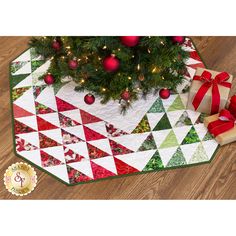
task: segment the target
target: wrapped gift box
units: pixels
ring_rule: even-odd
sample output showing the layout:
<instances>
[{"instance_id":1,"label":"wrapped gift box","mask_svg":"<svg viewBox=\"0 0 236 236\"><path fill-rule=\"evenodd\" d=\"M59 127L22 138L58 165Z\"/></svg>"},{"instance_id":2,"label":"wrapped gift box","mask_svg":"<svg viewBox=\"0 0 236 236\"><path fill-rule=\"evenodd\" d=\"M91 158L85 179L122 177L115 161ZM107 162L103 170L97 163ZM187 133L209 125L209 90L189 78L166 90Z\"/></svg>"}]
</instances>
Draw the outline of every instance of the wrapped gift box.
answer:
<instances>
[{"instance_id":1,"label":"wrapped gift box","mask_svg":"<svg viewBox=\"0 0 236 236\"><path fill-rule=\"evenodd\" d=\"M233 76L225 72L218 72L211 70L210 70L203 68L197 68L196 73L192 82L189 94L187 106L188 109L208 114L213 114L217 113L222 109L224 108L227 102L233 77ZM217 85L220 97L219 101L218 108L215 112L212 112L212 104L213 88L212 90L213 84L213 80L217 79L217 81L219 81L219 77L223 78L224 77L228 77L223 80L215 84ZM209 87L206 93L202 95L202 100L196 110L194 106L193 102L195 98L199 92L202 88L205 83L207 83ZM203 72L206 71L210 78L204 78Z\"/></svg>"},{"instance_id":2,"label":"wrapped gift box","mask_svg":"<svg viewBox=\"0 0 236 236\"><path fill-rule=\"evenodd\" d=\"M221 146L236 141L236 125L235 127L223 133L216 136L215 139ZM218 120L219 116L219 114L216 114L205 118L204 120L204 124L207 128L209 124L210 123L214 121Z\"/></svg>"}]
</instances>

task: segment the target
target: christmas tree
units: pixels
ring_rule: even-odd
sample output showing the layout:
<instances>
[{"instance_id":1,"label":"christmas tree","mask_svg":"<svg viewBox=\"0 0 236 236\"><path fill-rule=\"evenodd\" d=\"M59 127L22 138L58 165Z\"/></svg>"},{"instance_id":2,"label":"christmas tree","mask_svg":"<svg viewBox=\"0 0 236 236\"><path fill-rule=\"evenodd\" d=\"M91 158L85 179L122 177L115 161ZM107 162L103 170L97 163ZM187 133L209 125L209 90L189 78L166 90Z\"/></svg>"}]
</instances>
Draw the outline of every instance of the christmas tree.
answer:
<instances>
[{"instance_id":1,"label":"christmas tree","mask_svg":"<svg viewBox=\"0 0 236 236\"><path fill-rule=\"evenodd\" d=\"M85 37L73 37L39 37L31 39L30 45L35 48L37 53L43 55L46 59L50 59L51 63L47 73L41 77L48 84L55 84L62 83L62 79L69 76L77 83L76 90L89 92L86 101L89 105L94 102L94 95L99 95L102 99L102 104L112 99L120 101L122 109L126 109L134 100L144 97L150 92L156 92L161 88L167 88L175 91L177 85L182 82L185 69L185 64L184 62L187 57L187 53L183 50L181 45L184 41L184 37L169 37L145 36L141 37L137 36L123 36L119 37L111 36ZM161 95L167 98L169 94L169 90L167 90Z\"/></svg>"}]
</instances>

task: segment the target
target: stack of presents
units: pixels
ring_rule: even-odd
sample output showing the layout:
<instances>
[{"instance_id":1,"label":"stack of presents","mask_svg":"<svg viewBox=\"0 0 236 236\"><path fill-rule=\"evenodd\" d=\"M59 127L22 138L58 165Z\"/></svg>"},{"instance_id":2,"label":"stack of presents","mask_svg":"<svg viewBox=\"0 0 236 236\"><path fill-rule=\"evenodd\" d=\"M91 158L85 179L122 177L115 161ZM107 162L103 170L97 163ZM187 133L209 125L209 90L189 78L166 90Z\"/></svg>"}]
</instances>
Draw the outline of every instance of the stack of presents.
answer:
<instances>
[{"instance_id":1,"label":"stack of presents","mask_svg":"<svg viewBox=\"0 0 236 236\"><path fill-rule=\"evenodd\" d=\"M230 97L231 90L232 84L233 76L226 72L218 72L210 70L203 68L197 68L192 84L190 88L189 97L187 107L189 109L200 112L205 114L204 124L208 129L210 133L214 136L216 140L221 146L232 142L236 141L236 95Z\"/></svg>"}]
</instances>

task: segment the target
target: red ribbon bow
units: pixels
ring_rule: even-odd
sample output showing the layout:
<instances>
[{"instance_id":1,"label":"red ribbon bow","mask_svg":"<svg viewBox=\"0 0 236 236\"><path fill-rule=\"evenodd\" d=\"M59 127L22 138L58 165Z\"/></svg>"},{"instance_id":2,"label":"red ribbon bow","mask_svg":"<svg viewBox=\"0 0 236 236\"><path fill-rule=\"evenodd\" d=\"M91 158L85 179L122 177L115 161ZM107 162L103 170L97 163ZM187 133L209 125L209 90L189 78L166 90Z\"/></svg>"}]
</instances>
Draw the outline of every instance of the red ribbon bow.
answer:
<instances>
[{"instance_id":1,"label":"red ribbon bow","mask_svg":"<svg viewBox=\"0 0 236 236\"><path fill-rule=\"evenodd\" d=\"M199 76L195 75L193 79L194 80L196 80L204 82L199 89L194 98L192 102L193 105L196 111L199 106L205 95L210 87L212 87L212 99L211 110L211 114L215 114L219 111L220 99L220 94L218 86L219 85L229 88L231 88L231 83L229 82L225 82L229 79L230 75L226 72L222 72L217 75L213 78L211 73L208 71L204 71L201 76Z\"/></svg>"},{"instance_id":2,"label":"red ribbon bow","mask_svg":"<svg viewBox=\"0 0 236 236\"><path fill-rule=\"evenodd\" d=\"M235 117L233 116L229 110L224 109L219 113L219 117L218 120L214 121L209 123L207 128L212 135L216 136L225 132L233 128L236 121Z\"/></svg>"}]
</instances>

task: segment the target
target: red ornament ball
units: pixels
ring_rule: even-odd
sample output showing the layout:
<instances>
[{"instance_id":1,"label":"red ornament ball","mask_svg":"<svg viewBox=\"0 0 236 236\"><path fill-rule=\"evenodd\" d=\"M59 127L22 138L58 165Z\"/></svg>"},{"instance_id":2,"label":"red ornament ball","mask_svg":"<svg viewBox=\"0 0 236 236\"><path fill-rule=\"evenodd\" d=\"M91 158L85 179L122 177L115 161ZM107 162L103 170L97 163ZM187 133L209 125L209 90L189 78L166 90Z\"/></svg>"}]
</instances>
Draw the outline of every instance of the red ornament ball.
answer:
<instances>
[{"instance_id":1,"label":"red ornament ball","mask_svg":"<svg viewBox=\"0 0 236 236\"><path fill-rule=\"evenodd\" d=\"M89 105L93 104L95 102L95 98L94 95L93 95L89 93L90 94L85 95L84 100L85 103Z\"/></svg>"},{"instance_id":2,"label":"red ornament ball","mask_svg":"<svg viewBox=\"0 0 236 236\"><path fill-rule=\"evenodd\" d=\"M140 38L140 36L121 36L120 38L123 45L127 46L128 47L133 47L137 45L138 45Z\"/></svg>"},{"instance_id":3,"label":"red ornament ball","mask_svg":"<svg viewBox=\"0 0 236 236\"><path fill-rule=\"evenodd\" d=\"M55 78L50 74L46 74L48 75L45 75L44 80L45 83L49 85L53 84L55 82Z\"/></svg>"},{"instance_id":4,"label":"red ornament ball","mask_svg":"<svg viewBox=\"0 0 236 236\"><path fill-rule=\"evenodd\" d=\"M129 100L130 99L130 95L129 91L125 90L123 93L122 91L121 98L125 100Z\"/></svg>"},{"instance_id":5,"label":"red ornament ball","mask_svg":"<svg viewBox=\"0 0 236 236\"><path fill-rule=\"evenodd\" d=\"M52 44L52 48L56 51L59 51L61 47L60 41L59 43L57 40L54 40Z\"/></svg>"},{"instance_id":6,"label":"red ornament ball","mask_svg":"<svg viewBox=\"0 0 236 236\"><path fill-rule=\"evenodd\" d=\"M183 36L172 36L171 39L173 43L183 44L185 40L185 37Z\"/></svg>"},{"instance_id":7,"label":"red ornament ball","mask_svg":"<svg viewBox=\"0 0 236 236\"><path fill-rule=\"evenodd\" d=\"M166 88L164 88L159 91L159 96L163 99L168 99L170 96L170 90Z\"/></svg>"},{"instance_id":8,"label":"red ornament ball","mask_svg":"<svg viewBox=\"0 0 236 236\"><path fill-rule=\"evenodd\" d=\"M114 71L118 70L119 66L120 66L120 62L119 59L112 55L111 56L107 56L103 61L103 66L105 70L105 71L110 72L116 72Z\"/></svg>"},{"instance_id":9,"label":"red ornament ball","mask_svg":"<svg viewBox=\"0 0 236 236\"><path fill-rule=\"evenodd\" d=\"M77 60L73 59L72 61L71 59L68 63L68 65L70 69L75 70L78 68L78 64Z\"/></svg>"}]
</instances>

